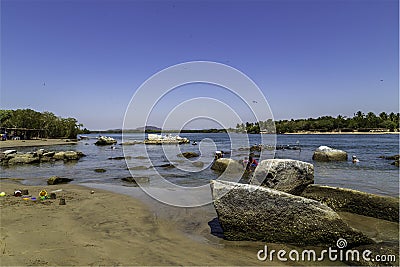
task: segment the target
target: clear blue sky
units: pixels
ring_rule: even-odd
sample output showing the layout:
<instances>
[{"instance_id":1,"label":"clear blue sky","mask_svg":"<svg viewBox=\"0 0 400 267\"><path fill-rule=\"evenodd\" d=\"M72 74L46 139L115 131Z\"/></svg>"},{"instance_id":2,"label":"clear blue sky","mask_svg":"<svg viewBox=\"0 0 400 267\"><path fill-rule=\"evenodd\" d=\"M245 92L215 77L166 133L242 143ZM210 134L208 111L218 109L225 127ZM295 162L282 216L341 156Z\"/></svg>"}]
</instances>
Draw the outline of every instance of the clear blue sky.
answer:
<instances>
[{"instance_id":1,"label":"clear blue sky","mask_svg":"<svg viewBox=\"0 0 400 267\"><path fill-rule=\"evenodd\" d=\"M379 112L399 112L399 6L396 0L353 0L231 1L107 1L81 0L69 1L1 0L1 87L0 104L2 109L31 108L40 111L50 111L58 115L75 117L89 129L121 128L124 112L134 92L147 78L166 67L187 61L200 60L214 61L227 64L240 70L254 80L264 93L276 119L304 118L340 114L351 117L356 110ZM199 93L199 86L194 86L174 100L178 102L194 96L213 96L213 91L209 87ZM168 107L170 97L160 109ZM218 98L224 98L224 94L217 92ZM225 102L231 101L228 95ZM162 124L155 120L153 124Z\"/></svg>"}]
</instances>

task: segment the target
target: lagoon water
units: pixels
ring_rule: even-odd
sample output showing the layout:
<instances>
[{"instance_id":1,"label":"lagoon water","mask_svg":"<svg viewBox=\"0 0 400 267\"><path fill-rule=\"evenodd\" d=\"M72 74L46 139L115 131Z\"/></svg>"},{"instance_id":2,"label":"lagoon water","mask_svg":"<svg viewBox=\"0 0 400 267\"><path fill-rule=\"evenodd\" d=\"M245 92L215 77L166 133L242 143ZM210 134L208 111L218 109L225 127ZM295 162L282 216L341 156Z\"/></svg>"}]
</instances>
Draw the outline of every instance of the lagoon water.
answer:
<instances>
[{"instance_id":1,"label":"lagoon water","mask_svg":"<svg viewBox=\"0 0 400 267\"><path fill-rule=\"evenodd\" d=\"M73 183L91 183L107 185L128 185L119 179L130 176L149 177L152 186L152 174L156 171L163 177L170 182L178 185L190 187L208 184L210 180L218 178L218 174L209 168L213 158L213 152L217 150L230 151L226 156L236 159L243 159L248 153L240 148L255 144L264 144L273 145L275 141L273 136L265 135L224 134L220 133L209 134L202 133L200 134L180 134L198 143L197 147L191 144L163 146L141 144L126 146L119 145L122 141L121 135L108 135L117 139L118 143L115 150L109 146L101 147L94 145L97 135L93 134L89 135L90 139L79 141L77 145L47 146L45 150L75 150L82 151L87 156L76 162L65 163L61 162L22 166L1 167L1 177L13 177L24 178L24 184L40 185L45 184L48 177L55 175L74 179ZM334 186L351 188L367 192L398 197L399 193L399 168L389 164L393 161L377 158L382 155L392 155L399 154L399 135L384 134L380 135L276 135L276 141L277 145L301 146L301 150L282 150L266 151L262 158L287 158L305 161L314 164L315 172L315 183ZM354 165L350 160L346 162L333 162L325 163L312 161L313 150L322 145L326 145L349 152L349 158L355 154L361 161ZM188 160L176 155L185 151L193 151L202 155L198 159ZM124 141L142 140L143 136L139 134L129 134L124 136ZM21 152L34 151L38 148L29 147L17 149ZM119 157L128 156L127 160L110 160L111 157ZM107 169L105 173L97 173L93 171L97 168ZM176 167L154 167L171 163Z\"/></svg>"}]
</instances>

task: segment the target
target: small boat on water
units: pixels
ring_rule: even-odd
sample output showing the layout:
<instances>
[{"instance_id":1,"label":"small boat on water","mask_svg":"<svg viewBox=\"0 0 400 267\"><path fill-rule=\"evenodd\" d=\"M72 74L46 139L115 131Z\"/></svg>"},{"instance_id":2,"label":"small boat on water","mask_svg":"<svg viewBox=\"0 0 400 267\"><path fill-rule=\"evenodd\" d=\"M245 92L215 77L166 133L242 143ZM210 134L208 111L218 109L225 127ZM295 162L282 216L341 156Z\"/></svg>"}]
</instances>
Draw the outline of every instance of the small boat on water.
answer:
<instances>
[{"instance_id":1,"label":"small boat on water","mask_svg":"<svg viewBox=\"0 0 400 267\"><path fill-rule=\"evenodd\" d=\"M190 140L186 138L183 138L177 135L173 136L171 135L173 134L164 135L160 134L148 134L148 136L146 140L143 142L146 144L179 144L190 143Z\"/></svg>"},{"instance_id":2,"label":"small boat on water","mask_svg":"<svg viewBox=\"0 0 400 267\"><path fill-rule=\"evenodd\" d=\"M114 138L110 137L102 136L100 136L96 139L98 139L95 143L95 145L102 146L116 144L117 142Z\"/></svg>"},{"instance_id":3,"label":"small boat on water","mask_svg":"<svg viewBox=\"0 0 400 267\"><path fill-rule=\"evenodd\" d=\"M89 138L90 137L83 135L81 135L79 136L80 140L88 140Z\"/></svg>"}]
</instances>

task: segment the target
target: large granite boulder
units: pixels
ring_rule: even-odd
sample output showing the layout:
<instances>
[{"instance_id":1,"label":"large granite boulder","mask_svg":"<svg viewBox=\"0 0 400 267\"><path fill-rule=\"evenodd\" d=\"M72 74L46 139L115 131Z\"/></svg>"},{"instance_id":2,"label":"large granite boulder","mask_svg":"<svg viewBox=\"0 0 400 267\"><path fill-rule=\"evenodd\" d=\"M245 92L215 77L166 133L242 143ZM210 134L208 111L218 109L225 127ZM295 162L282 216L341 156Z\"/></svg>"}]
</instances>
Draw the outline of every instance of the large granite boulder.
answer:
<instances>
[{"instance_id":1,"label":"large granite boulder","mask_svg":"<svg viewBox=\"0 0 400 267\"><path fill-rule=\"evenodd\" d=\"M313 155L312 159L316 161L321 161L325 162L334 161L347 161L348 157L347 152L346 152L342 150L334 149L327 146L319 146L321 147L317 148Z\"/></svg>"},{"instance_id":2,"label":"large granite boulder","mask_svg":"<svg viewBox=\"0 0 400 267\"><path fill-rule=\"evenodd\" d=\"M255 171L252 178L250 180L250 184L265 186L277 190L292 194L298 195L310 184L314 184L314 168L312 164L296 160L286 159L268 159L260 162Z\"/></svg>"},{"instance_id":3,"label":"large granite boulder","mask_svg":"<svg viewBox=\"0 0 400 267\"><path fill-rule=\"evenodd\" d=\"M354 213L362 215L395 222L399 222L399 198L385 196L381 196L345 188L333 187L313 184L308 186L303 192L301 196L319 201L337 211L341 211Z\"/></svg>"},{"instance_id":4,"label":"large granite boulder","mask_svg":"<svg viewBox=\"0 0 400 267\"><path fill-rule=\"evenodd\" d=\"M346 239L348 247L374 243L372 240L360 232L350 227L341 219L337 213L327 206L317 201L289 194L265 187L214 180L211 184L213 203L217 212L219 221L224 231L225 238L229 240L249 240L262 241L274 243L284 243L304 245L312 245L335 246L338 239L342 238Z\"/></svg>"},{"instance_id":5,"label":"large granite boulder","mask_svg":"<svg viewBox=\"0 0 400 267\"><path fill-rule=\"evenodd\" d=\"M237 161L229 158L219 158L221 159L214 160L213 165L212 163L211 169L216 171L219 172L225 172L226 169L228 171L226 172L235 173L243 173L244 171L244 166Z\"/></svg>"}]
</instances>

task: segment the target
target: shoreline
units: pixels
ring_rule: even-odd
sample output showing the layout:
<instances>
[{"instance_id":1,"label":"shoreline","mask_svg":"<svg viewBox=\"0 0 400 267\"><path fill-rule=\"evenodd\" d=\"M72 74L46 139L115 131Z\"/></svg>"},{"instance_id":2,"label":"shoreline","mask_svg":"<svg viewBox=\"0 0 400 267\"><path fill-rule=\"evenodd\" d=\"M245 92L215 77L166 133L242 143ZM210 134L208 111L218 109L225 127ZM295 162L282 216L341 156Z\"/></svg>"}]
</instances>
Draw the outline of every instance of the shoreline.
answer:
<instances>
[{"instance_id":1,"label":"shoreline","mask_svg":"<svg viewBox=\"0 0 400 267\"><path fill-rule=\"evenodd\" d=\"M73 141L70 139L36 139L34 140L12 140L0 141L0 149L7 148L28 147L42 146L63 145L73 145L78 143L78 141Z\"/></svg>"},{"instance_id":2,"label":"shoreline","mask_svg":"<svg viewBox=\"0 0 400 267\"><path fill-rule=\"evenodd\" d=\"M308 131L310 132L305 132L287 133L283 133L283 135L378 135L395 134L399 135L400 133L400 132L314 132Z\"/></svg>"}]
</instances>

